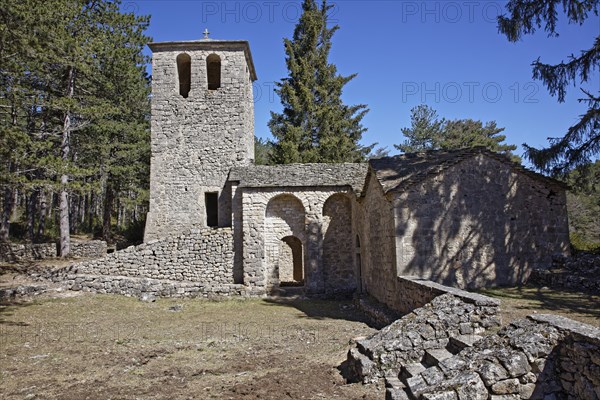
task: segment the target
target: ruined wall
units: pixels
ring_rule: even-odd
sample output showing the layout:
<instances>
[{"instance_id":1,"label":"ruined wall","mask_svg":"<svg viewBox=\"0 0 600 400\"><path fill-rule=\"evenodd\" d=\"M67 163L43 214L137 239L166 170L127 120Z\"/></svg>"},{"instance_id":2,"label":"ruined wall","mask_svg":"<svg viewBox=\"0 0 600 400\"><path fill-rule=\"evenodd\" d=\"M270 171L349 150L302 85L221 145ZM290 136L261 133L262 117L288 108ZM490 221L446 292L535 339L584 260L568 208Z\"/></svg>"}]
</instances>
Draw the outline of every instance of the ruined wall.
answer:
<instances>
[{"instance_id":1,"label":"ruined wall","mask_svg":"<svg viewBox=\"0 0 600 400\"><path fill-rule=\"evenodd\" d=\"M329 287L333 291L333 286L327 284L326 279L330 277L345 285L343 289L352 290L356 287L356 276L352 266L348 267L335 262L328 264L330 269L326 277L323 260L325 256L328 260L351 260L351 252L349 257L329 253L344 251L346 244L339 241L347 232L347 227L334 229L337 234L330 235L330 240L338 239L338 245L334 246L330 241L325 254L323 245L331 217L324 215L324 205L331 196L349 192L347 188L316 188L282 187L280 188L243 188L242 197L244 283L257 289L266 288L272 278L277 254L272 253L280 248L280 240L287 236L293 235L302 241L305 287L308 293L325 293ZM270 203L272 211L266 212ZM352 213L350 209L348 219L351 220Z\"/></svg>"},{"instance_id":2,"label":"ruined wall","mask_svg":"<svg viewBox=\"0 0 600 400\"><path fill-rule=\"evenodd\" d=\"M596 400L600 398L600 329L555 315L533 315L525 319L514 321L496 334L485 337L452 357L444 360L438 366L432 366L406 380L406 388L398 388L410 396L407 397L396 396L391 398L440 399L468 398L474 400L501 399L585 399Z\"/></svg>"},{"instance_id":3,"label":"ruined wall","mask_svg":"<svg viewBox=\"0 0 600 400\"><path fill-rule=\"evenodd\" d=\"M486 329L500 325L499 308L500 301L488 297L474 294L451 288L438 285L437 289L442 294L435 297L421 308L414 309L408 314L367 338L357 340L356 346L350 349L346 363L347 379L354 381L371 382L388 375L397 375L402 366L421 361L427 350L444 349L449 345L452 338L462 335L478 335L484 333ZM414 281L415 285L424 284L423 291L429 293L431 282Z\"/></svg>"},{"instance_id":4,"label":"ruined wall","mask_svg":"<svg viewBox=\"0 0 600 400\"><path fill-rule=\"evenodd\" d=\"M153 73L152 92L150 208L146 223L145 241L171 235L178 235L185 229L206 227L205 192L215 192L219 194L219 226L231 226L231 188L224 185L231 166L249 165L254 156L253 98L251 76L243 48L233 45L229 48L221 42L197 42L186 47L177 46L153 48ZM191 56L191 89L187 98L180 96L176 58L181 52ZM208 90L206 72L206 57L211 54L217 54L221 59L221 87L216 90Z\"/></svg>"},{"instance_id":5,"label":"ruined wall","mask_svg":"<svg viewBox=\"0 0 600 400\"><path fill-rule=\"evenodd\" d=\"M551 266L547 269L534 269L527 283L540 286L544 286L562 289L567 289L595 294L600 294L600 254L583 253L568 257L558 256L554 257Z\"/></svg>"},{"instance_id":6,"label":"ruined wall","mask_svg":"<svg viewBox=\"0 0 600 400\"><path fill-rule=\"evenodd\" d=\"M552 254L568 252L568 230L565 194L560 187L551 187L524 174L515 172L507 165L491 158L480 155L462 162L411 187L407 191L397 194L394 200L396 224L396 247L399 275L415 275L447 285L472 288L493 285L512 285L525 282L532 269L549 265Z\"/></svg>"},{"instance_id":7,"label":"ruined wall","mask_svg":"<svg viewBox=\"0 0 600 400\"><path fill-rule=\"evenodd\" d=\"M197 295L209 293L227 294L241 290L239 286L234 284L233 273L233 237L231 228L206 228L202 230L193 230L184 235L157 240L109 254L104 258L77 263L63 270L58 270L52 279L65 284L69 289L76 290L86 289L95 291L133 295L148 293L167 296L174 295Z\"/></svg>"}]
</instances>

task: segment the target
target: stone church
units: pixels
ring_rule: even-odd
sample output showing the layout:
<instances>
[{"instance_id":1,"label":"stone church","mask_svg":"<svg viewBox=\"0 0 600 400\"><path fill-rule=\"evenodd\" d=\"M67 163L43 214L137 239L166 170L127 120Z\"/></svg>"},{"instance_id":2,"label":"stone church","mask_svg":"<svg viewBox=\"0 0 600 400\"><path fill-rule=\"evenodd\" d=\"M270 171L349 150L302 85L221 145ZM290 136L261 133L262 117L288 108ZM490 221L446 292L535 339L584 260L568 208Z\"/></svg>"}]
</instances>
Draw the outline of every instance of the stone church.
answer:
<instances>
[{"instance_id":1,"label":"stone church","mask_svg":"<svg viewBox=\"0 0 600 400\"><path fill-rule=\"evenodd\" d=\"M465 288L524 283L532 268L548 266L552 254L569 252L565 189L559 182L527 170L499 155L480 148L399 155L359 163L262 166L254 165L254 134L253 83L257 78L248 42L205 39L196 41L151 43L153 55L150 206L143 245L108 255L104 260L79 264L75 273L94 277L76 283L94 282L111 292L135 292L140 285L158 295L236 295L265 295L296 287L307 294L328 295L367 293L386 304L397 295L396 281L399 276L416 276L443 284Z\"/></svg>"}]
</instances>

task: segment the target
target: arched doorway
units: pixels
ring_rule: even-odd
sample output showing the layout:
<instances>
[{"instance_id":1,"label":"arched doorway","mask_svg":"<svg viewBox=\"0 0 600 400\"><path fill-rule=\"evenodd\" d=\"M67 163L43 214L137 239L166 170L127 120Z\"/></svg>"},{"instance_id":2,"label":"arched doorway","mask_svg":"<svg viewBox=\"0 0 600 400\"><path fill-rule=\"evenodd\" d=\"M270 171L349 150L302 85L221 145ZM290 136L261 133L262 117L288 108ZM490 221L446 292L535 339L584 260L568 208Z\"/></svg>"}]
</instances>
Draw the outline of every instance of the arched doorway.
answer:
<instances>
[{"instance_id":1,"label":"arched doorway","mask_svg":"<svg viewBox=\"0 0 600 400\"><path fill-rule=\"evenodd\" d=\"M282 239L279 254L279 264L278 269L280 286L303 286L304 282L303 253L302 242L296 236L287 236Z\"/></svg>"}]
</instances>

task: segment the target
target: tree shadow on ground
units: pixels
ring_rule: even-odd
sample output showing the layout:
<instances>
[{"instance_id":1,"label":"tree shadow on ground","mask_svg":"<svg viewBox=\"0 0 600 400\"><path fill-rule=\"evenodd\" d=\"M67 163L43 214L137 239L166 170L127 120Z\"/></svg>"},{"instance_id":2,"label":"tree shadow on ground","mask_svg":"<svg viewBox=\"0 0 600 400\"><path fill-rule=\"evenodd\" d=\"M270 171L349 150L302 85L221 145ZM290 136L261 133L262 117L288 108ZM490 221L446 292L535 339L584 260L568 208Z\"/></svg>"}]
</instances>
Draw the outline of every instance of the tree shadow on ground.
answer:
<instances>
[{"instance_id":1,"label":"tree shadow on ground","mask_svg":"<svg viewBox=\"0 0 600 400\"><path fill-rule=\"evenodd\" d=\"M504 304L500 307L510 307L517 310L531 310L535 312L555 312L570 313L575 312L600 321L600 296L575 291L550 289L538 287L518 287L513 288L498 288L484 289L477 292L504 300Z\"/></svg>"},{"instance_id":2,"label":"tree shadow on ground","mask_svg":"<svg viewBox=\"0 0 600 400\"><path fill-rule=\"evenodd\" d=\"M24 322L18 321L14 321L9 317L12 317L17 309L34 305L37 303L31 302L23 301L12 299L0 299L0 326L19 326L23 327L31 325Z\"/></svg>"},{"instance_id":3,"label":"tree shadow on ground","mask_svg":"<svg viewBox=\"0 0 600 400\"><path fill-rule=\"evenodd\" d=\"M320 320L334 319L365 323L370 327L374 328L377 326L371 322L367 316L357 309L355 305L350 301L336 300L304 299L292 299L271 298L263 300L263 303L272 306L282 306L295 308L305 314L298 317L307 319Z\"/></svg>"}]
</instances>

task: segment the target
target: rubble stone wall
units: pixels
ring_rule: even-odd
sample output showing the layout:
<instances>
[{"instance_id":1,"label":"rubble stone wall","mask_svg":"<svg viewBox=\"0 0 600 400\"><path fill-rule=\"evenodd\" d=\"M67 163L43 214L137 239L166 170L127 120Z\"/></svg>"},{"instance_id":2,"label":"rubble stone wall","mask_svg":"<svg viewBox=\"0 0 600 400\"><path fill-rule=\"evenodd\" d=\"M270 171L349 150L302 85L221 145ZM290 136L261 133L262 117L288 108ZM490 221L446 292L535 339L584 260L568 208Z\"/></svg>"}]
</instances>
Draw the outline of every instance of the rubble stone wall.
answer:
<instances>
[{"instance_id":1,"label":"rubble stone wall","mask_svg":"<svg viewBox=\"0 0 600 400\"><path fill-rule=\"evenodd\" d=\"M67 288L75 290L87 290L128 295L138 295L144 293L158 294L162 296L183 295L189 296L216 293L221 295L240 294L243 286L234 284L233 273L233 234L231 228L207 228L200 230L192 230L181 236L164 238L109 254L103 258L81 262L56 272L51 279L64 282Z\"/></svg>"},{"instance_id":2,"label":"rubble stone wall","mask_svg":"<svg viewBox=\"0 0 600 400\"><path fill-rule=\"evenodd\" d=\"M89 258L97 258L104 257L107 253L107 242L100 240L93 240L89 241L71 240L71 250L69 254L70 257Z\"/></svg>"},{"instance_id":3,"label":"rubble stone wall","mask_svg":"<svg viewBox=\"0 0 600 400\"><path fill-rule=\"evenodd\" d=\"M57 257L57 245L54 243L43 243L37 244L27 243L23 244L0 242L0 261L5 262L15 262L29 260L51 258Z\"/></svg>"},{"instance_id":4,"label":"rubble stone wall","mask_svg":"<svg viewBox=\"0 0 600 400\"><path fill-rule=\"evenodd\" d=\"M564 257L558 256L554 258L550 269L534 269L527 283L540 286L545 286L562 289L566 289L600 295L600 254L583 253L570 257Z\"/></svg>"}]
</instances>

